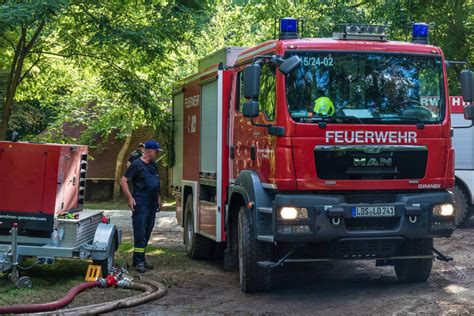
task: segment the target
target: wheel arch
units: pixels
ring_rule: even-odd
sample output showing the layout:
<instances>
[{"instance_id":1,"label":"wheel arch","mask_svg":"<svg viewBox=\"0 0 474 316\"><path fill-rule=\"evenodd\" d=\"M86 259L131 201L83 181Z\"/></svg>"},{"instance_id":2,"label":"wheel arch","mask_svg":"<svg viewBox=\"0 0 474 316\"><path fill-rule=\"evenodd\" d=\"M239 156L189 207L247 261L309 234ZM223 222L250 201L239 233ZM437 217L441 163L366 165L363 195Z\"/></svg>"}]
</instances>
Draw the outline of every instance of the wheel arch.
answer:
<instances>
[{"instance_id":1,"label":"wheel arch","mask_svg":"<svg viewBox=\"0 0 474 316\"><path fill-rule=\"evenodd\" d=\"M184 227L186 213L185 215L185 211L186 212L185 208L188 196L191 195L193 195L193 190L192 186L188 185L184 185L186 186L183 186L183 193L181 197L181 208L182 206L181 219L182 227Z\"/></svg>"},{"instance_id":2,"label":"wheel arch","mask_svg":"<svg viewBox=\"0 0 474 316\"><path fill-rule=\"evenodd\" d=\"M234 186L232 190L226 214L226 231L230 231L232 225L236 223L236 220L238 216L238 213L241 207L247 207L249 202L248 194L244 188L240 186Z\"/></svg>"},{"instance_id":3,"label":"wheel arch","mask_svg":"<svg viewBox=\"0 0 474 316\"><path fill-rule=\"evenodd\" d=\"M236 179L234 185L231 190L228 207L228 211L226 215L226 226L228 231L234 223L233 221L237 216L239 211L242 206L246 207L250 214L250 224L258 228L253 231L258 232L260 223L258 219L258 213L257 211L259 207L272 207L272 204L274 193L269 190L264 188L258 174L252 170L243 170Z\"/></svg>"}]
</instances>

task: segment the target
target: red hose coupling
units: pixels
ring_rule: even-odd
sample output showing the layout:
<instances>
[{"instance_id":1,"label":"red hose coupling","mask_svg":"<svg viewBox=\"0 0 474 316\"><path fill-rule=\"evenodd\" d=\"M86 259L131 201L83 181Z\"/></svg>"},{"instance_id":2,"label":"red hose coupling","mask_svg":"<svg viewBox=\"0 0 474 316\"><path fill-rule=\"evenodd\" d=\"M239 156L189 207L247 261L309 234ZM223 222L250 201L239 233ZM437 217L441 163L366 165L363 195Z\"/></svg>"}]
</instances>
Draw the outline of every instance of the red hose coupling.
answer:
<instances>
[{"instance_id":1,"label":"red hose coupling","mask_svg":"<svg viewBox=\"0 0 474 316\"><path fill-rule=\"evenodd\" d=\"M107 287L109 287L117 285L118 281L118 279L117 275L110 275L110 274L106 277L106 281Z\"/></svg>"}]
</instances>

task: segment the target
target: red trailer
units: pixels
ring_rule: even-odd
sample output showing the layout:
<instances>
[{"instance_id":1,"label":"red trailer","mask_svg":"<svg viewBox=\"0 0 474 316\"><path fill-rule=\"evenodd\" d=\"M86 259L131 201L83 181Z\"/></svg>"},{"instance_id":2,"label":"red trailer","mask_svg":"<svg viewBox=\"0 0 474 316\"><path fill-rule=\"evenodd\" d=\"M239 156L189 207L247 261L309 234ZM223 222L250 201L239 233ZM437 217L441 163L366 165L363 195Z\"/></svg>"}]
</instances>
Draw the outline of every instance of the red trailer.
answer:
<instances>
[{"instance_id":1,"label":"red trailer","mask_svg":"<svg viewBox=\"0 0 474 316\"><path fill-rule=\"evenodd\" d=\"M88 155L86 146L76 145L44 144L21 142L0 142L0 272L11 271L10 278L19 287L31 287L31 280L26 277L19 278L18 270L23 259L27 257L37 258L37 263L50 264L57 258L71 258L92 259L102 266L104 276L112 268L114 254L120 242L121 232L104 217L102 211L94 210L83 210Z\"/></svg>"},{"instance_id":2,"label":"red trailer","mask_svg":"<svg viewBox=\"0 0 474 316\"><path fill-rule=\"evenodd\" d=\"M451 142L451 127L444 58L441 49L428 44L428 25L414 23L412 42L389 41L384 26L344 25L330 38L298 38L299 20L281 19L280 38L250 48L228 47L202 60L199 65L199 72L179 83L173 97L176 163L173 169L173 191L176 197L178 222L184 227L184 242L190 258L209 258L216 248L225 248L224 262L226 269L239 269L242 290L248 293L269 288L272 270L286 262L338 260L342 259L372 259L379 265L393 265L400 281L425 282L431 273L434 237L449 237L453 230L453 199L448 190L454 186L454 153ZM467 108L466 117L472 119L472 107ZM469 82L470 72L464 74L464 82Z\"/></svg>"}]
</instances>

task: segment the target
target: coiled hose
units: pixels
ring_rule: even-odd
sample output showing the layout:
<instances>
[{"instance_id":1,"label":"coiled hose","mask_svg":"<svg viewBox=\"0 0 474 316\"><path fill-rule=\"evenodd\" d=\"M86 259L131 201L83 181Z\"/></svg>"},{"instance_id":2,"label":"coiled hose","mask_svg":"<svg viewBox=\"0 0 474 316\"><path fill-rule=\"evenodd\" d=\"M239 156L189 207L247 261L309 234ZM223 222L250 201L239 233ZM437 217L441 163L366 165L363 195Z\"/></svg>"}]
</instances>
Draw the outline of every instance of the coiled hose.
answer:
<instances>
[{"instance_id":1,"label":"coiled hose","mask_svg":"<svg viewBox=\"0 0 474 316\"><path fill-rule=\"evenodd\" d=\"M160 298L166 295L167 291L167 287L161 283L149 280L142 280L138 281L134 281L124 288L142 291L142 293L132 297L104 303L97 304L70 309L61 310L54 313L49 313L46 315L95 315L105 313L124 308L128 308L140 305Z\"/></svg>"},{"instance_id":2,"label":"coiled hose","mask_svg":"<svg viewBox=\"0 0 474 316\"><path fill-rule=\"evenodd\" d=\"M57 310L66 306L72 301L77 294L88 288L101 286L104 284L99 281L82 283L71 289L65 297L57 301L49 303L41 304L6 306L0 306L0 314L15 313L40 313L43 315L94 315L113 311L119 309L133 307L163 297L167 292L167 288L161 283L149 280L141 280L124 283L121 287L124 288L142 291L143 292L135 296L110 302L103 303L75 308L69 309Z\"/></svg>"}]
</instances>

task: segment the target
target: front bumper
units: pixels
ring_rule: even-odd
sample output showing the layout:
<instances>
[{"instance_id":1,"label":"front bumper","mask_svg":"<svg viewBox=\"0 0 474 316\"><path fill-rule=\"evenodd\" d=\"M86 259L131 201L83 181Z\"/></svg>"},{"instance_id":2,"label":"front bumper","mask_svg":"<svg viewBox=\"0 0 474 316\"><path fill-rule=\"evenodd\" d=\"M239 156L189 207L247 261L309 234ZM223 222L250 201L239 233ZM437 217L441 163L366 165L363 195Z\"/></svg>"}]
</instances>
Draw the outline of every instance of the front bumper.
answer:
<instances>
[{"instance_id":1,"label":"front bumper","mask_svg":"<svg viewBox=\"0 0 474 316\"><path fill-rule=\"evenodd\" d=\"M389 194L375 193L369 195L354 194L350 195L277 194L273 202L272 223L271 235L266 238L275 242L329 242L352 239L369 239L373 240L390 238L413 239L418 239L436 237L449 237L454 229L454 216L433 216L433 207L438 204L453 203L452 195L446 191L438 191L434 192ZM387 217L354 218L352 214L353 208L359 206L373 206L376 205L395 205L395 216ZM300 207L308 209L308 219L286 220L280 219L277 215L278 210L283 206Z\"/></svg>"}]
</instances>

